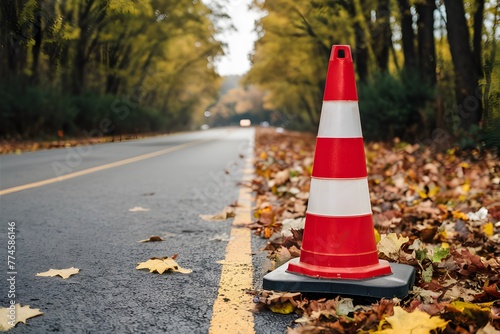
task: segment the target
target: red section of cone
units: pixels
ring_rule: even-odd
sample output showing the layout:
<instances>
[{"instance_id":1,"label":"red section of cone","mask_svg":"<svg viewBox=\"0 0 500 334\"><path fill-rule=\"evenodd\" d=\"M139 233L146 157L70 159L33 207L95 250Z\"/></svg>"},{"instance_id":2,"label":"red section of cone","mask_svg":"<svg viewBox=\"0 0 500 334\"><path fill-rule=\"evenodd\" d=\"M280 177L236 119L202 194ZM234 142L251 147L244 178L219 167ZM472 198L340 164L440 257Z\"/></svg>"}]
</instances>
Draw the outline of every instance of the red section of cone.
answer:
<instances>
[{"instance_id":1,"label":"red section of cone","mask_svg":"<svg viewBox=\"0 0 500 334\"><path fill-rule=\"evenodd\" d=\"M354 265L358 266L363 265L368 265L372 263L372 254L376 248L375 239L365 233L367 228L372 229L373 224L371 214L362 216L344 217L328 217L307 213L306 216L306 222L302 246L302 251L312 254L317 254L322 256L307 262L312 264L336 267ZM374 256L377 258L377 251Z\"/></svg>"},{"instance_id":2,"label":"red section of cone","mask_svg":"<svg viewBox=\"0 0 500 334\"><path fill-rule=\"evenodd\" d=\"M315 160L313 167L312 176L320 178L359 178L367 176L363 138L316 138Z\"/></svg>"},{"instance_id":3,"label":"red section of cone","mask_svg":"<svg viewBox=\"0 0 500 334\"><path fill-rule=\"evenodd\" d=\"M345 205L340 209L332 210L331 201L314 192L335 184L338 190L364 182L368 183L363 140L353 129L352 137L345 133L343 138L317 138L312 177L317 181L311 184L309 204L317 210L324 212L307 213L299 263L289 263L288 272L322 278L362 279L391 274L391 268L387 261L379 260L373 227L372 215L365 212L370 203L360 203L359 201L369 201L369 194L361 189L359 194L346 190ZM357 103L357 96L352 59L349 46L333 46L329 64L324 96L324 101L341 100ZM342 198L335 194L336 201ZM332 216L331 212L339 214Z\"/></svg>"},{"instance_id":4,"label":"red section of cone","mask_svg":"<svg viewBox=\"0 0 500 334\"><path fill-rule=\"evenodd\" d=\"M372 214L354 217L326 217L307 213L300 258L299 264L289 263L288 271L310 276L325 278L362 279L391 274L391 270L388 262L379 260L373 231Z\"/></svg>"},{"instance_id":5,"label":"red section of cone","mask_svg":"<svg viewBox=\"0 0 500 334\"><path fill-rule=\"evenodd\" d=\"M356 101L358 100L353 63L351 55L350 46L346 45L334 45L332 48L327 74L323 100L326 101L339 100Z\"/></svg>"}]
</instances>

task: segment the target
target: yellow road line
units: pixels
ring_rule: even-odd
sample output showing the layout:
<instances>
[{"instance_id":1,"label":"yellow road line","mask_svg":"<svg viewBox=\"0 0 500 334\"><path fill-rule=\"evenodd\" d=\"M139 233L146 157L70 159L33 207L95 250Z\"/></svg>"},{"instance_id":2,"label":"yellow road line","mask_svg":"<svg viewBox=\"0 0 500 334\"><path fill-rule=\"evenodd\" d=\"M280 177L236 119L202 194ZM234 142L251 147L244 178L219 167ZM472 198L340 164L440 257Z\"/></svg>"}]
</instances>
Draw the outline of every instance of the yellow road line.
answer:
<instances>
[{"instance_id":1,"label":"yellow road line","mask_svg":"<svg viewBox=\"0 0 500 334\"><path fill-rule=\"evenodd\" d=\"M139 161L159 156L168 153L183 149L192 146L214 140L221 136L216 136L216 137L190 142L158 151L122 160L111 163L98 166L52 178L40 181L18 186L13 187L2 190L0 190L0 196L29 189L35 188L54 183L66 180L96 172L108 169L125 165Z\"/></svg>"},{"instance_id":2,"label":"yellow road line","mask_svg":"<svg viewBox=\"0 0 500 334\"><path fill-rule=\"evenodd\" d=\"M253 285L253 270L251 250L251 230L241 225L251 223L251 190L247 187L241 186L238 201L239 206L236 210L234 219L231 230L230 239L227 246L225 259L222 263L222 269L218 295L213 307L213 313L211 321L209 334L224 334L228 333L235 334L250 334L255 333L254 328L254 317L251 311L254 306L251 296L246 293L246 290L251 289ZM252 160L248 158L244 180L251 180L251 175L253 171L250 167L252 164Z\"/></svg>"}]
</instances>

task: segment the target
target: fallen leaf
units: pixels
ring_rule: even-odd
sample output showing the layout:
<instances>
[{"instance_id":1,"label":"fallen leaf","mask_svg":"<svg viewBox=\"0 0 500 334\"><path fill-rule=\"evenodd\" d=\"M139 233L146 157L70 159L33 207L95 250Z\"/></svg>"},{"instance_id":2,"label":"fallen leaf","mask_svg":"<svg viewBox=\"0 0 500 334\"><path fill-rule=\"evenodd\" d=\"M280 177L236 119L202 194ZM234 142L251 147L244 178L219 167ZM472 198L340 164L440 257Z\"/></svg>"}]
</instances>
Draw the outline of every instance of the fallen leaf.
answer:
<instances>
[{"instance_id":1,"label":"fallen leaf","mask_svg":"<svg viewBox=\"0 0 500 334\"><path fill-rule=\"evenodd\" d=\"M445 306L445 311L441 316L449 320L454 324L459 324L463 327L464 325L468 327L471 332L475 332L472 327L480 328L485 326L489 322L490 309L493 303L489 303L477 304L469 303L457 300ZM465 324L471 325L470 327Z\"/></svg>"},{"instance_id":2,"label":"fallen leaf","mask_svg":"<svg viewBox=\"0 0 500 334\"><path fill-rule=\"evenodd\" d=\"M235 216L235 213L234 208L229 206L225 208L220 212L214 215L199 215L200 218L207 221L218 221L225 220L227 219Z\"/></svg>"},{"instance_id":3,"label":"fallen leaf","mask_svg":"<svg viewBox=\"0 0 500 334\"><path fill-rule=\"evenodd\" d=\"M265 290L256 293L254 298L254 302L264 304L266 308L270 309L272 312L282 314L289 314L295 311L300 302L301 298L301 293L297 292L277 292Z\"/></svg>"},{"instance_id":4,"label":"fallen leaf","mask_svg":"<svg viewBox=\"0 0 500 334\"><path fill-rule=\"evenodd\" d=\"M63 269L51 269L45 272L35 274L37 275L35 276L50 277L59 276L65 279L69 278L72 275L79 273L80 269L72 267L71 268Z\"/></svg>"},{"instance_id":5,"label":"fallen leaf","mask_svg":"<svg viewBox=\"0 0 500 334\"><path fill-rule=\"evenodd\" d=\"M269 182L268 186L271 188L274 186L278 186L283 184L290 178L290 174L288 170L283 170L278 172L274 175L274 179Z\"/></svg>"},{"instance_id":6,"label":"fallen leaf","mask_svg":"<svg viewBox=\"0 0 500 334\"><path fill-rule=\"evenodd\" d=\"M377 246L379 252L385 255L389 258L395 260L399 259L399 253L401 246L405 243L409 241L409 237L399 237L394 233L390 233L381 239Z\"/></svg>"},{"instance_id":7,"label":"fallen leaf","mask_svg":"<svg viewBox=\"0 0 500 334\"><path fill-rule=\"evenodd\" d=\"M432 265L431 265L426 268L426 269L422 271L422 277L424 281L424 282L428 283L431 282L433 274L433 269Z\"/></svg>"},{"instance_id":8,"label":"fallen leaf","mask_svg":"<svg viewBox=\"0 0 500 334\"><path fill-rule=\"evenodd\" d=\"M433 250L432 259L431 257L432 262L437 262L437 263L441 262L441 260L447 257L450 252L449 248L444 248L440 245L439 245Z\"/></svg>"},{"instance_id":9,"label":"fallen leaf","mask_svg":"<svg viewBox=\"0 0 500 334\"><path fill-rule=\"evenodd\" d=\"M417 309L410 313L407 312L397 305L394 309L394 315L387 317L380 322L379 329L376 333L385 334L399 334L403 333L422 334L428 334L431 330L444 329L448 322L436 316L432 317L426 313ZM388 324L391 328L380 329L384 327Z\"/></svg>"},{"instance_id":10,"label":"fallen leaf","mask_svg":"<svg viewBox=\"0 0 500 334\"><path fill-rule=\"evenodd\" d=\"M500 333L500 331L495 328L491 323L489 323L484 327L479 329L476 333L477 334L496 334Z\"/></svg>"},{"instance_id":11,"label":"fallen leaf","mask_svg":"<svg viewBox=\"0 0 500 334\"><path fill-rule=\"evenodd\" d=\"M286 237L288 236L292 236L292 234L291 230L294 229L294 230L303 229L304 227L305 222L305 218L301 217L302 218L290 219L292 218L283 219L282 224L281 235Z\"/></svg>"},{"instance_id":12,"label":"fallen leaf","mask_svg":"<svg viewBox=\"0 0 500 334\"><path fill-rule=\"evenodd\" d=\"M276 250L275 255L276 266L278 267L280 266L291 259L292 257L291 253L290 252L287 248L283 247L280 247L280 248Z\"/></svg>"},{"instance_id":13,"label":"fallen leaf","mask_svg":"<svg viewBox=\"0 0 500 334\"><path fill-rule=\"evenodd\" d=\"M467 221L469 219L468 215L462 212L456 210L452 212L452 215L454 219L461 219Z\"/></svg>"},{"instance_id":14,"label":"fallen leaf","mask_svg":"<svg viewBox=\"0 0 500 334\"><path fill-rule=\"evenodd\" d=\"M484 291L495 298L500 298L500 285L498 282L489 286L483 287Z\"/></svg>"},{"instance_id":15,"label":"fallen leaf","mask_svg":"<svg viewBox=\"0 0 500 334\"><path fill-rule=\"evenodd\" d=\"M291 302L287 301L286 302L273 304L269 306L270 310L274 313L285 314L289 314L295 311L295 307Z\"/></svg>"},{"instance_id":16,"label":"fallen leaf","mask_svg":"<svg viewBox=\"0 0 500 334\"><path fill-rule=\"evenodd\" d=\"M377 229L374 228L375 238L376 243L379 243L381 239L381 236Z\"/></svg>"},{"instance_id":17,"label":"fallen leaf","mask_svg":"<svg viewBox=\"0 0 500 334\"><path fill-rule=\"evenodd\" d=\"M432 303L443 293L434 291L426 290L422 288L415 286L413 286L412 290L410 293L416 297L418 297L422 302L426 304Z\"/></svg>"},{"instance_id":18,"label":"fallen leaf","mask_svg":"<svg viewBox=\"0 0 500 334\"><path fill-rule=\"evenodd\" d=\"M146 212L151 210L148 208L138 207L134 207L128 210L131 212Z\"/></svg>"},{"instance_id":19,"label":"fallen leaf","mask_svg":"<svg viewBox=\"0 0 500 334\"><path fill-rule=\"evenodd\" d=\"M27 319L45 314L38 309L31 309L29 305L21 306L19 303L14 305L11 304L8 308L0 308L0 331L7 331L16 326L17 323L21 322L25 324Z\"/></svg>"},{"instance_id":20,"label":"fallen leaf","mask_svg":"<svg viewBox=\"0 0 500 334\"><path fill-rule=\"evenodd\" d=\"M442 298L443 301L452 301L456 300L460 298L466 301L471 301L474 299L474 295L479 293L481 291L477 291L472 289L465 288L461 286L455 284L452 288L446 291Z\"/></svg>"},{"instance_id":21,"label":"fallen leaf","mask_svg":"<svg viewBox=\"0 0 500 334\"><path fill-rule=\"evenodd\" d=\"M476 304L457 300L452 302L449 304L461 312L469 310L479 311L481 312L490 313L490 310L494 303L494 302Z\"/></svg>"},{"instance_id":22,"label":"fallen leaf","mask_svg":"<svg viewBox=\"0 0 500 334\"><path fill-rule=\"evenodd\" d=\"M234 237L230 237L227 233L221 233L223 234L218 234L213 236L213 237L208 240L212 241L229 241L233 239L234 239Z\"/></svg>"},{"instance_id":23,"label":"fallen leaf","mask_svg":"<svg viewBox=\"0 0 500 334\"><path fill-rule=\"evenodd\" d=\"M485 207L481 207L477 212L469 212L467 215L468 219L472 221L478 221L486 219L488 215L488 211Z\"/></svg>"},{"instance_id":24,"label":"fallen leaf","mask_svg":"<svg viewBox=\"0 0 500 334\"><path fill-rule=\"evenodd\" d=\"M494 226L492 222L489 222L483 226L483 230L485 234L489 237L493 236L494 232Z\"/></svg>"},{"instance_id":25,"label":"fallen leaf","mask_svg":"<svg viewBox=\"0 0 500 334\"><path fill-rule=\"evenodd\" d=\"M192 270L183 268L179 266L177 262L174 260L174 256L168 257L158 258L154 257L145 262L140 262L136 268L137 269L149 269L151 273L157 271L160 275L167 271L179 272L180 273L187 274L192 272Z\"/></svg>"},{"instance_id":26,"label":"fallen leaf","mask_svg":"<svg viewBox=\"0 0 500 334\"><path fill-rule=\"evenodd\" d=\"M150 242L155 242L164 241L164 239L159 236L151 236L150 238L142 240L137 241L141 243Z\"/></svg>"},{"instance_id":27,"label":"fallen leaf","mask_svg":"<svg viewBox=\"0 0 500 334\"><path fill-rule=\"evenodd\" d=\"M353 304L353 300L349 298L337 298L336 301L338 302L335 308L338 315L347 315L350 313L355 311L355 308Z\"/></svg>"}]
</instances>

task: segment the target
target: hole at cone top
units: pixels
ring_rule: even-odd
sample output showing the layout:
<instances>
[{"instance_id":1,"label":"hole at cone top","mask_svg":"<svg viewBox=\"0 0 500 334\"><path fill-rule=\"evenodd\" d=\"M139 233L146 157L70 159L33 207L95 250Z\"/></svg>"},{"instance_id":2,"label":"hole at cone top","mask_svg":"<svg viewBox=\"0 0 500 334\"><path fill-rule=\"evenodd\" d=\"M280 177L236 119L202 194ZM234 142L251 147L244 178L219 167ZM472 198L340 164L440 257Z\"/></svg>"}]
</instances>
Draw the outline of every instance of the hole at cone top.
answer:
<instances>
[{"instance_id":1,"label":"hole at cone top","mask_svg":"<svg viewBox=\"0 0 500 334\"><path fill-rule=\"evenodd\" d=\"M338 49L337 57L340 58L345 58L345 51L344 49L340 49L339 51Z\"/></svg>"}]
</instances>

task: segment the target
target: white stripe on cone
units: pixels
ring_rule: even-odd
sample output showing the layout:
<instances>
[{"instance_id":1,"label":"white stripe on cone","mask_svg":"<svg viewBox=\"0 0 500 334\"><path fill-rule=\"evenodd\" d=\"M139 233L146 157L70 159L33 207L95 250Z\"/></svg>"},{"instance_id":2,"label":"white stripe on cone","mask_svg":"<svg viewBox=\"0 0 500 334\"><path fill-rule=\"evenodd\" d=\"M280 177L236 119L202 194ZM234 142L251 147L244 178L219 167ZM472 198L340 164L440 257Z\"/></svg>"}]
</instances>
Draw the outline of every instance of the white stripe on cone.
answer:
<instances>
[{"instance_id":1,"label":"white stripe on cone","mask_svg":"<svg viewBox=\"0 0 500 334\"><path fill-rule=\"evenodd\" d=\"M317 137L336 138L357 138L362 137L361 123L359 114L358 101L324 101L322 105L319 128Z\"/></svg>"},{"instance_id":2,"label":"white stripe on cone","mask_svg":"<svg viewBox=\"0 0 500 334\"><path fill-rule=\"evenodd\" d=\"M356 216L370 214L372 213L371 208L370 198L367 178L355 179L323 179L311 178L310 195L307 212L313 214L325 216Z\"/></svg>"}]
</instances>

